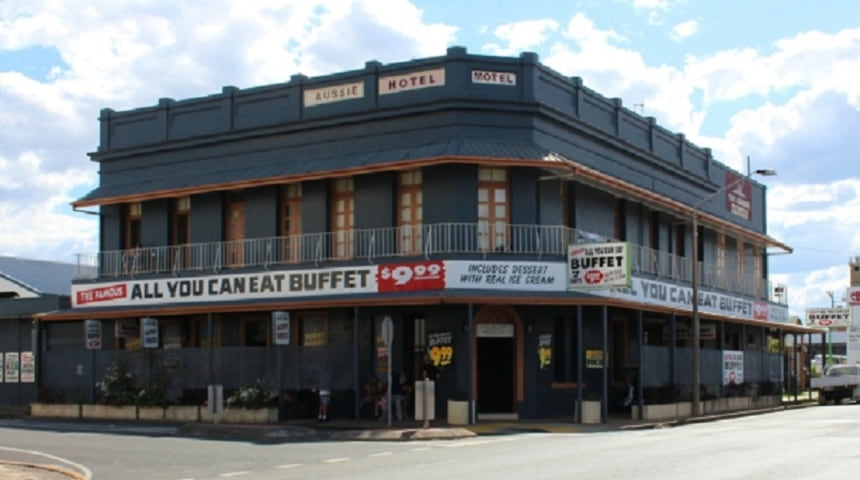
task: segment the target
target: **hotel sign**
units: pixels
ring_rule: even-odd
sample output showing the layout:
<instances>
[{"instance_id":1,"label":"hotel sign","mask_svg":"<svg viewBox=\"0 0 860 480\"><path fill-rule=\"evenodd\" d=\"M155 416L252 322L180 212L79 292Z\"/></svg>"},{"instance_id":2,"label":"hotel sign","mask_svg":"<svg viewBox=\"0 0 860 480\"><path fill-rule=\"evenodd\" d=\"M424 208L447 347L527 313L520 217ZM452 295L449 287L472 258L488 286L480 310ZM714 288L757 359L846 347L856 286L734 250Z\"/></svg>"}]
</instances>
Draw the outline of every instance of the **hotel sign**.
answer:
<instances>
[{"instance_id":1,"label":"hotel sign","mask_svg":"<svg viewBox=\"0 0 860 480\"><path fill-rule=\"evenodd\" d=\"M472 83L510 86L516 85L517 81L516 74L508 72L479 70L472 70L471 75Z\"/></svg>"},{"instance_id":2,"label":"hotel sign","mask_svg":"<svg viewBox=\"0 0 860 480\"><path fill-rule=\"evenodd\" d=\"M320 88L306 89L303 94L304 107L309 107L364 97L364 81L335 85Z\"/></svg>"},{"instance_id":3,"label":"hotel sign","mask_svg":"<svg viewBox=\"0 0 860 480\"><path fill-rule=\"evenodd\" d=\"M400 75L381 77L378 82L378 91L379 95L393 94L408 91L441 86L445 86L445 68L426 70Z\"/></svg>"}]
</instances>

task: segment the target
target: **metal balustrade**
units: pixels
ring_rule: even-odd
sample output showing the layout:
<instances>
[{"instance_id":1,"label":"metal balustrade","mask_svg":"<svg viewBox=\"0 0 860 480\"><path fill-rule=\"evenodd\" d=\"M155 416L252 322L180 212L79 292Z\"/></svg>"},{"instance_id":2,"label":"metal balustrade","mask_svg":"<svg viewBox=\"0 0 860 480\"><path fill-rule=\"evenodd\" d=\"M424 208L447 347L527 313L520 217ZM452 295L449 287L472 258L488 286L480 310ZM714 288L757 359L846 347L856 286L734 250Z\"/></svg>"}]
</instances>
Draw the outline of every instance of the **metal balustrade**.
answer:
<instances>
[{"instance_id":1,"label":"metal balustrade","mask_svg":"<svg viewBox=\"0 0 860 480\"><path fill-rule=\"evenodd\" d=\"M495 259L516 255L518 260L559 260L567 258L567 245L578 243L612 242L617 240L594 233L559 225L507 225L500 227L483 223L441 223L437 224L367 229L228 241L107 251L77 255L76 280L106 277L134 277L139 275L211 272L248 267L265 268L289 265L317 267L325 263L347 261L379 262L386 258L411 257L436 258L450 254L491 256ZM690 259L631 243L631 272L675 282L690 283L692 273ZM715 267L700 263L701 285L759 298L771 291L766 281L725 269L718 271Z\"/></svg>"}]
</instances>

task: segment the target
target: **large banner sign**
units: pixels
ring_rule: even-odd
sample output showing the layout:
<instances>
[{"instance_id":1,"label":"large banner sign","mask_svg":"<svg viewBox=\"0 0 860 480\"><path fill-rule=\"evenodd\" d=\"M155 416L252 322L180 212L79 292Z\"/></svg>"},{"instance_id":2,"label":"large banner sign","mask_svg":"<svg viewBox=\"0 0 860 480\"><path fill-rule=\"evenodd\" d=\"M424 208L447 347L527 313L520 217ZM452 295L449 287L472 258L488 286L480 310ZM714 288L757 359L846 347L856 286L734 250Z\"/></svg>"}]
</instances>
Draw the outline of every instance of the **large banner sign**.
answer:
<instances>
[{"instance_id":1,"label":"large banner sign","mask_svg":"<svg viewBox=\"0 0 860 480\"><path fill-rule=\"evenodd\" d=\"M810 326L830 328L835 327L846 327L851 325L851 312L849 308L845 307L840 307L836 308L810 308L806 309L806 325Z\"/></svg>"},{"instance_id":2,"label":"large banner sign","mask_svg":"<svg viewBox=\"0 0 860 480\"><path fill-rule=\"evenodd\" d=\"M615 298L635 302L674 308L687 311L692 311L692 289L688 287L665 282L637 277L633 277L630 288L617 288L588 290L591 294ZM788 323L788 306L769 304L763 301L755 301L740 297L731 296L720 293L699 289L699 311L733 318L780 323Z\"/></svg>"},{"instance_id":3,"label":"large banner sign","mask_svg":"<svg viewBox=\"0 0 860 480\"><path fill-rule=\"evenodd\" d=\"M305 297L455 290L539 292L562 292L573 290L581 293L689 311L692 307L692 290L685 286L630 275L629 248L628 243L571 244L568 262L456 260L432 260L332 268L236 273L188 277L72 284L73 308L165 305L181 303L221 302L266 299L288 300ZM737 318L774 323L788 323L788 306L775 304L699 289L699 307L702 312ZM88 348L101 348L99 325L92 323L88 332ZM279 322L274 327L289 328ZM280 331L287 339L289 332ZM132 325L128 333L135 333Z\"/></svg>"},{"instance_id":4,"label":"large banner sign","mask_svg":"<svg viewBox=\"0 0 860 480\"><path fill-rule=\"evenodd\" d=\"M569 289L601 287L626 287L630 285L631 279L630 249L627 242L616 242L614 243L600 243L572 244L568 246L569 284Z\"/></svg>"},{"instance_id":5,"label":"large banner sign","mask_svg":"<svg viewBox=\"0 0 860 480\"><path fill-rule=\"evenodd\" d=\"M445 261L446 271L445 288L452 289L510 290L529 291L564 291L566 276L564 264L559 262L537 262L515 261L506 262L490 261Z\"/></svg>"},{"instance_id":6,"label":"large banner sign","mask_svg":"<svg viewBox=\"0 0 860 480\"><path fill-rule=\"evenodd\" d=\"M214 275L185 278L165 278L105 284L73 284L72 289L73 307L129 306L174 303L191 303L298 297L377 292L376 265L325 269Z\"/></svg>"}]
</instances>

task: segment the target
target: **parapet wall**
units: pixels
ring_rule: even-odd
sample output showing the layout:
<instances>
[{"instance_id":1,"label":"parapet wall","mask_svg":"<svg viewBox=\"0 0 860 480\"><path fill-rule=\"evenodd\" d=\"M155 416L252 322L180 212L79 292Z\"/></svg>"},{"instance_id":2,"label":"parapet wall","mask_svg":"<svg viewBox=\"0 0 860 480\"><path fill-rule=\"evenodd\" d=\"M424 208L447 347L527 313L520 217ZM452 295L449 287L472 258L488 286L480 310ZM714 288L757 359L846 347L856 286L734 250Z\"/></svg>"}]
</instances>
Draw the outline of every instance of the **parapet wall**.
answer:
<instances>
[{"instance_id":1,"label":"parapet wall","mask_svg":"<svg viewBox=\"0 0 860 480\"><path fill-rule=\"evenodd\" d=\"M375 61L366 62L364 69L311 78L296 74L284 83L245 89L227 86L219 94L179 101L163 97L155 106L120 112L103 108L100 117L100 143L95 158L113 151L160 145L169 142L203 140L215 137L236 136L301 127L310 128L315 121L337 122L348 117L386 115L405 109L430 109L442 102L464 102L497 108L510 108L518 105L536 105L595 134L651 156L665 167L683 170L693 175L721 182L720 174L726 167L713 161L710 150L692 145L683 135L671 132L657 125L653 117L644 117L624 107L620 99L607 98L585 87L580 77L566 77L540 64L535 53L523 53L518 58L471 55L464 48L453 47L443 56L385 65Z\"/></svg>"}]
</instances>

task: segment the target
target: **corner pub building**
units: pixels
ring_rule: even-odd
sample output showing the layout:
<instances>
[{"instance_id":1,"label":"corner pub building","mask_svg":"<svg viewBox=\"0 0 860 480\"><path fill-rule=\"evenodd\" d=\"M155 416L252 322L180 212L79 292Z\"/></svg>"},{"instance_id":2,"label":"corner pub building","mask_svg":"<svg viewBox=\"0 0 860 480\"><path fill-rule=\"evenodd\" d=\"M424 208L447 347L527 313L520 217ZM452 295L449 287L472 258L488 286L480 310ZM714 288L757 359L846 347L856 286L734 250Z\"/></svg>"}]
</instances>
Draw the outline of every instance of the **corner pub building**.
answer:
<instances>
[{"instance_id":1,"label":"corner pub building","mask_svg":"<svg viewBox=\"0 0 860 480\"><path fill-rule=\"evenodd\" d=\"M329 383L334 417L366 417L362 387L372 374L386 382L388 367L420 379L425 354L437 367L436 418L446 418L446 399L460 392L471 401L470 419L564 417L582 420L584 399L602 399L600 415L660 416L647 406L692 404L692 260L699 262L700 388L704 411L728 409L732 398L772 399L797 371L774 346L806 329L789 323L785 299L774 298L767 277L767 249L792 250L766 234L765 186L713 159L711 153L611 100L540 64L533 52L510 58L469 54L454 46L443 56L385 65L372 60L362 69L314 78L295 75L286 83L243 89L226 87L218 94L125 111L101 110L99 148L89 156L100 166L100 185L73 205L100 218L100 252L78 256L83 273L72 283L72 308L42 315L40 388L49 395L99 401L92 388L113 361L125 358L144 387L159 367L169 376L172 401L199 404L208 384L221 384L226 392L259 382L278 394L281 419L315 416L312 390ZM390 319L394 331L387 347L382 326ZM698 237L691 232L693 214L699 226Z\"/></svg>"}]
</instances>

